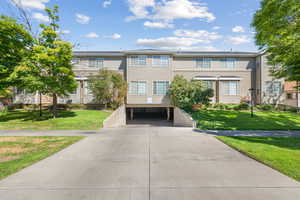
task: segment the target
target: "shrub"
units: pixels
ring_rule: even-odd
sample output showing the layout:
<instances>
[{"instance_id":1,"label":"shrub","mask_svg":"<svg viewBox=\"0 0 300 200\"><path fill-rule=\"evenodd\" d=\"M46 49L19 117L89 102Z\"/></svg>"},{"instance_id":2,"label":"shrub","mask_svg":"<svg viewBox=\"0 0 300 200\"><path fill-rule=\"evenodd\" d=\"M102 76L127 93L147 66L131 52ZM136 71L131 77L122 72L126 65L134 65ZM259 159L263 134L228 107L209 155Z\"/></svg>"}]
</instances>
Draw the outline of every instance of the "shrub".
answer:
<instances>
[{"instance_id":1,"label":"shrub","mask_svg":"<svg viewBox=\"0 0 300 200\"><path fill-rule=\"evenodd\" d=\"M206 88L202 86L201 82L197 81L191 81L186 79L181 75L176 75L171 83L168 91L168 95L171 99L172 105L182 108L186 110L192 110L192 106L195 104L209 104L211 96L212 98L213 96L213 90L211 89Z\"/></svg>"},{"instance_id":2,"label":"shrub","mask_svg":"<svg viewBox=\"0 0 300 200\"><path fill-rule=\"evenodd\" d=\"M249 104L245 102L241 102L238 106L241 110L248 110L249 108Z\"/></svg>"},{"instance_id":3,"label":"shrub","mask_svg":"<svg viewBox=\"0 0 300 200\"><path fill-rule=\"evenodd\" d=\"M233 109L236 110L248 110L249 108L249 104L245 102L241 102L240 104L233 106Z\"/></svg>"},{"instance_id":4,"label":"shrub","mask_svg":"<svg viewBox=\"0 0 300 200\"><path fill-rule=\"evenodd\" d=\"M273 109L274 107L274 105L268 104L264 104L256 106L259 110L268 111Z\"/></svg>"},{"instance_id":5,"label":"shrub","mask_svg":"<svg viewBox=\"0 0 300 200\"><path fill-rule=\"evenodd\" d=\"M283 111L292 112L296 112L294 113L298 112L298 109L296 107L284 105L286 106L283 107Z\"/></svg>"}]
</instances>

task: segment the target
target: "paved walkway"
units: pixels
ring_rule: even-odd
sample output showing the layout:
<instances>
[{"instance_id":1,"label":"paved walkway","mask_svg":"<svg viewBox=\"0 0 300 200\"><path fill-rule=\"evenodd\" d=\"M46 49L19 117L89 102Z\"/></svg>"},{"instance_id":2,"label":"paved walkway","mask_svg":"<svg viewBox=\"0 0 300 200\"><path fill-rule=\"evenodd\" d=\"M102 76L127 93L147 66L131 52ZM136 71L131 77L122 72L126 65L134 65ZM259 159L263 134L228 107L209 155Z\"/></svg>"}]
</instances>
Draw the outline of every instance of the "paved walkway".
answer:
<instances>
[{"instance_id":1,"label":"paved walkway","mask_svg":"<svg viewBox=\"0 0 300 200\"><path fill-rule=\"evenodd\" d=\"M202 199L207 200L293 200L300 199L300 184L280 173L241 154L225 145L210 135L197 133L188 128L152 127L105 129L98 132L73 133L77 134L85 134L90 136L50 157L0 181L0 200L77 200L81 199L96 200L196 200Z\"/></svg>"}]
</instances>

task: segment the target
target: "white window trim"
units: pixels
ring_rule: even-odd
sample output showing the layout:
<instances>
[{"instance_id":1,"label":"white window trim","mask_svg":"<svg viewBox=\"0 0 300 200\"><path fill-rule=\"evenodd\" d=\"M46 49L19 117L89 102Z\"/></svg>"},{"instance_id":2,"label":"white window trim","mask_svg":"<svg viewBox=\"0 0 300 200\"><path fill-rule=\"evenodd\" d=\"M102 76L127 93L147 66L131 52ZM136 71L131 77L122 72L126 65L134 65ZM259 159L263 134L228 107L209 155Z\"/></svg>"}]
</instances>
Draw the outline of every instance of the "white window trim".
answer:
<instances>
[{"instance_id":1,"label":"white window trim","mask_svg":"<svg viewBox=\"0 0 300 200\"><path fill-rule=\"evenodd\" d=\"M81 58L77 57L73 57L71 61L72 63L70 64L75 65L76 65L80 64L81 60ZM72 62L75 60L77 60L77 62Z\"/></svg>"},{"instance_id":2,"label":"white window trim","mask_svg":"<svg viewBox=\"0 0 300 200\"><path fill-rule=\"evenodd\" d=\"M211 70L212 66L212 60L214 60L210 57L200 57L196 58L196 67L197 69L206 70ZM203 60L208 59L209 63L209 67L208 68L204 67L201 67L205 61Z\"/></svg>"},{"instance_id":3,"label":"white window trim","mask_svg":"<svg viewBox=\"0 0 300 200\"><path fill-rule=\"evenodd\" d=\"M128 61L129 65L130 66L147 66L148 64L148 56L146 55L130 55L129 57L128 55L129 63ZM136 64L132 62L132 58L135 57L140 57L138 56L142 56L146 57L146 63L144 64Z\"/></svg>"},{"instance_id":4,"label":"white window trim","mask_svg":"<svg viewBox=\"0 0 300 200\"><path fill-rule=\"evenodd\" d=\"M169 67L171 62L170 63L171 57L168 55L152 55L151 58L151 66L156 67ZM168 62L167 65L158 64L154 64L154 58L155 56L166 57L168 58ZM160 57L160 62L162 60Z\"/></svg>"},{"instance_id":5,"label":"white window trim","mask_svg":"<svg viewBox=\"0 0 300 200\"><path fill-rule=\"evenodd\" d=\"M157 82L168 82L168 86L170 87L170 81L168 80L156 80L152 81L152 88L151 92L152 90L152 95L155 96L164 96L168 93L167 92L166 90L166 94L154 94L154 83Z\"/></svg>"},{"instance_id":6,"label":"white window trim","mask_svg":"<svg viewBox=\"0 0 300 200\"><path fill-rule=\"evenodd\" d=\"M236 70L236 67L237 59L233 57L223 57L225 58L220 58L220 64L222 69L232 70ZM232 67L228 67L228 63L231 58L233 61L233 65L235 65L231 68Z\"/></svg>"},{"instance_id":7,"label":"white window trim","mask_svg":"<svg viewBox=\"0 0 300 200\"><path fill-rule=\"evenodd\" d=\"M232 80L230 81L222 81L222 90L224 91L223 95L226 96L240 96L241 92L240 89L241 91L240 86L240 81ZM237 87L236 94L226 94L224 86L224 83L229 83L230 82L236 82L237 83Z\"/></svg>"},{"instance_id":8,"label":"white window trim","mask_svg":"<svg viewBox=\"0 0 300 200\"><path fill-rule=\"evenodd\" d=\"M91 57L89 58L88 59L88 68L93 69L100 69L104 68L104 60L106 59L99 57ZM94 66L90 65L90 61L93 60L95 60L96 63L98 59L98 61L102 61L102 66Z\"/></svg>"},{"instance_id":9,"label":"white window trim","mask_svg":"<svg viewBox=\"0 0 300 200\"><path fill-rule=\"evenodd\" d=\"M130 82L129 80L128 95L133 96L146 96L148 93L147 89L148 91L148 81L144 80L131 80ZM131 84L130 86L131 82L144 82L145 84L145 94L135 94L131 93Z\"/></svg>"}]
</instances>

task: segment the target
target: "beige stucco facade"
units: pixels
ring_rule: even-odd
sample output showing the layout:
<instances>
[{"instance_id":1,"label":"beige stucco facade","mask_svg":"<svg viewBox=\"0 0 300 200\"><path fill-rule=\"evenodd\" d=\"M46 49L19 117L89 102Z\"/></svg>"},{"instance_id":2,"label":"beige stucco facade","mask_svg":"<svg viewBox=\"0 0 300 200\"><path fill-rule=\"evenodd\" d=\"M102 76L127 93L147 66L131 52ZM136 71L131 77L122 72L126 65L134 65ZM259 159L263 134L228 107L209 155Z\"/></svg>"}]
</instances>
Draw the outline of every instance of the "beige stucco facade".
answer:
<instances>
[{"instance_id":1,"label":"beige stucco facade","mask_svg":"<svg viewBox=\"0 0 300 200\"><path fill-rule=\"evenodd\" d=\"M68 97L59 99L59 103L92 104L97 104L88 90L88 78L103 68L116 71L122 74L130 87L131 82L145 82L145 90L142 95L133 93L128 90L126 101L126 107L172 107L169 99L166 94L154 94L154 81L166 81L170 84L175 75L183 75L185 78L204 81L210 81L212 87L216 95L212 99L212 103L239 103L243 100L250 100L251 96L249 89L254 88L254 99L256 103L274 103L279 104L285 102L285 95L282 87L279 93L271 94L267 88L272 82L276 82L276 86L284 87L284 80L278 80L272 77L269 72L270 68L266 61L266 57L264 54L247 52L190 52L143 50L139 51L110 51L88 52L74 52L74 56L77 60L74 64L74 70L78 83L78 87L76 91ZM15 103L21 103L23 98L25 104L37 103L37 95L32 94L26 98L23 93L15 95ZM158 66L153 60L158 56L168 57L168 64L163 66ZM197 66L197 59L209 58L209 67L205 68ZM228 93L228 82L232 82L236 83L234 93ZM131 61L138 56L143 56L143 64L138 64ZM224 67L224 59L231 59L234 67ZM99 66L91 66L91 61L98 59Z\"/></svg>"}]
</instances>

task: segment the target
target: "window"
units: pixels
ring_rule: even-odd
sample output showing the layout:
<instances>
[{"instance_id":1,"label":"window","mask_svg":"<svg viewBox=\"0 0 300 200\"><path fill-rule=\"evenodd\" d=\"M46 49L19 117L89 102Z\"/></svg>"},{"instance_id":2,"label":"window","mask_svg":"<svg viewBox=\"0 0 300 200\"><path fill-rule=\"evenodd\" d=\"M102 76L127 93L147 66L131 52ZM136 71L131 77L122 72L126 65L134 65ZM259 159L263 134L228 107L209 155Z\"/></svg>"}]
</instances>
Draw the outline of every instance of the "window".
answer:
<instances>
[{"instance_id":1,"label":"window","mask_svg":"<svg viewBox=\"0 0 300 200\"><path fill-rule=\"evenodd\" d=\"M146 81L131 81L129 85L129 92L130 94L139 95L145 95L146 93Z\"/></svg>"},{"instance_id":2,"label":"window","mask_svg":"<svg viewBox=\"0 0 300 200\"><path fill-rule=\"evenodd\" d=\"M130 56L130 64L133 65L146 65L147 63L147 56L142 55L139 55L135 56Z\"/></svg>"},{"instance_id":3,"label":"window","mask_svg":"<svg viewBox=\"0 0 300 200\"><path fill-rule=\"evenodd\" d=\"M199 68L207 69L211 68L211 60L213 59L209 58L198 58L196 61L196 66Z\"/></svg>"},{"instance_id":4,"label":"window","mask_svg":"<svg viewBox=\"0 0 300 200\"><path fill-rule=\"evenodd\" d=\"M155 66L169 66L169 56L153 56L152 59L153 59L152 61L152 65Z\"/></svg>"},{"instance_id":5,"label":"window","mask_svg":"<svg viewBox=\"0 0 300 200\"><path fill-rule=\"evenodd\" d=\"M103 67L103 63L104 59L102 58L89 58L89 65L88 66L92 68L102 68Z\"/></svg>"},{"instance_id":6,"label":"window","mask_svg":"<svg viewBox=\"0 0 300 200\"><path fill-rule=\"evenodd\" d=\"M268 95L272 95L279 96L281 92L281 82L277 81L267 81L266 84L266 92Z\"/></svg>"},{"instance_id":7,"label":"window","mask_svg":"<svg viewBox=\"0 0 300 200\"><path fill-rule=\"evenodd\" d=\"M214 89L213 88L213 81L204 80L203 82L202 80L202 84L204 88Z\"/></svg>"},{"instance_id":8,"label":"window","mask_svg":"<svg viewBox=\"0 0 300 200\"><path fill-rule=\"evenodd\" d=\"M236 59L234 58L221 58L221 60L220 60L222 64L221 63L222 68L233 69L235 68Z\"/></svg>"},{"instance_id":9,"label":"window","mask_svg":"<svg viewBox=\"0 0 300 200\"><path fill-rule=\"evenodd\" d=\"M80 62L80 58L73 58L71 62L73 65L79 64Z\"/></svg>"},{"instance_id":10,"label":"window","mask_svg":"<svg viewBox=\"0 0 300 200\"><path fill-rule=\"evenodd\" d=\"M224 95L232 95L234 96L239 94L239 81L223 81L224 91Z\"/></svg>"},{"instance_id":11,"label":"window","mask_svg":"<svg viewBox=\"0 0 300 200\"><path fill-rule=\"evenodd\" d=\"M91 82L87 81L85 81L85 87L86 95L92 95L93 94L91 88L90 90L90 86Z\"/></svg>"},{"instance_id":12,"label":"window","mask_svg":"<svg viewBox=\"0 0 300 200\"><path fill-rule=\"evenodd\" d=\"M153 84L153 94L156 95L164 95L166 94L169 87L169 81L154 81Z\"/></svg>"}]
</instances>

